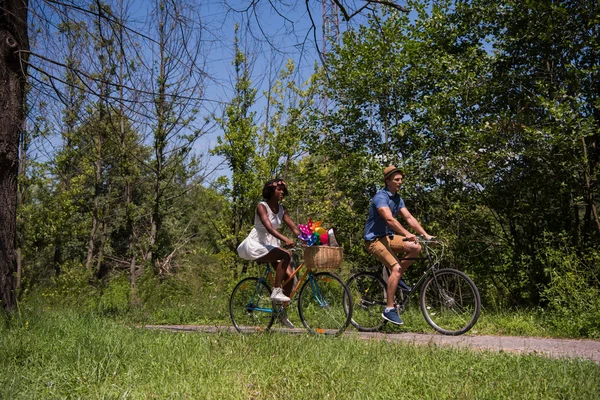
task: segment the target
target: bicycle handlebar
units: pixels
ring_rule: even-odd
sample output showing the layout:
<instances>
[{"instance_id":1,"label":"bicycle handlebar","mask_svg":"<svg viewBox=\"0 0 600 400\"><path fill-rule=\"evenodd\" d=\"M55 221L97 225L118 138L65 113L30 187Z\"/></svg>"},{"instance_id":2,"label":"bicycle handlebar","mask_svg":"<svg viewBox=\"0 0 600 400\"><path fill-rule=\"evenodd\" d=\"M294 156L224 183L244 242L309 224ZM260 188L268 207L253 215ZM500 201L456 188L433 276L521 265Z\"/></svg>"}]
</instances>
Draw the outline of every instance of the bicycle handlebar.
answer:
<instances>
[{"instance_id":1,"label":"bicycle handlebar","mask_svg":"<svg viewBox=\"0 0 600 400\"><path fill-rule=\"evenodd\" d=\"M426 239L422 236L416 236L416 242L419 243L427 243L438 244L443 242L441 240L432 238L433 239ZM408 238L404 238L403 241L406 242L410 240Z\"/></svg>"}]
</instances>

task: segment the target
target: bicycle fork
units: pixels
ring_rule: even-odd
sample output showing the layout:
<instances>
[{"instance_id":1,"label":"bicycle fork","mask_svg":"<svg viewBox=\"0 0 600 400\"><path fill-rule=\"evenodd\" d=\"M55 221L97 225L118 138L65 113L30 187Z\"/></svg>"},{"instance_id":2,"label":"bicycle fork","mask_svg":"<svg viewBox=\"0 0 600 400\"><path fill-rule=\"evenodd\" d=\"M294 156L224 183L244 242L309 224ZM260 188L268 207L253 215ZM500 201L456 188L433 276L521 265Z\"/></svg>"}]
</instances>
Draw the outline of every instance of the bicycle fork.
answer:
<instances>
[{"instance_id":1,"label":"bicycle fork","mask_svg":"<svg viewBox=\"0 0 600 400\"><path fill-rule=\"evenodd\" d=\"M309 279L311 286L312 291L315 298L318 302L321 307L326 308L329 306L326 300L322 295L320 288L315 278L311 275L310 274Z\"/></svg>"}]
</instances>

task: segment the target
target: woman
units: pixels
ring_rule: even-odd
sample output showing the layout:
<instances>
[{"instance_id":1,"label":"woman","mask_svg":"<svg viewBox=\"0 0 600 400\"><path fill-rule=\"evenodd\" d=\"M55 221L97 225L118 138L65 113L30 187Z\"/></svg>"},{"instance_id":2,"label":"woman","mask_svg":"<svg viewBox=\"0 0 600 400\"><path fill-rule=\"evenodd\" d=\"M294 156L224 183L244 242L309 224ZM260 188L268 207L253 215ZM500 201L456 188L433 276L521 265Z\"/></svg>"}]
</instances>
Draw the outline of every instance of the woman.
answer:
<instances>
[{"instance_id":1,"label":"woman","mask_svg":"<svg viewBox=\"0 0 600 400\"><path fill-rule=\"evenodd\" d=\"M281 285L285 277L291 275L293 271L290 266L291 254L281 246L281 242L287 247L292 247L296 242L277 231L283 220L296 236L300 235L300 231L291 218L281 202L288 193L285 181L278 179L266 181L262 193L264 200L257 205L254 222L255 226L247 237L239 246L237 250L240 257L247 260L271 263L276 271L274 286L270 298L273 302L282 303L291 301L289 297L293 288L293 281L291 281L282 289ZM294 328L285 314L280 314L280 320L284 326Z\"/></svg>"}]
</instances>

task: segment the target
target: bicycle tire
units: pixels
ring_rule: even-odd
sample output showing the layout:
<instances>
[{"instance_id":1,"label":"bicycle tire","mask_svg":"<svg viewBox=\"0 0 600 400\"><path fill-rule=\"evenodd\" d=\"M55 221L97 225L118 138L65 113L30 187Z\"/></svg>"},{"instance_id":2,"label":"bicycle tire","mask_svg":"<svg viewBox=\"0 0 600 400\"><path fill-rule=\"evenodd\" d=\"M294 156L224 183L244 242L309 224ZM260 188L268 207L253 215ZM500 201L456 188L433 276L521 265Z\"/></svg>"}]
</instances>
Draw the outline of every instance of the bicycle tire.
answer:
<instances>
[{"instance_id":1,"label":"bicycle tire","mask_svg":"<svg viewBox=\"0 0 600 400\"><path fill-rule=\"evenodd\" d=\"M353 308L351 295L346 285L340 278L333 274L327 272L315 273L304 283L299 292L298 305L299 316L304 326L312 333L337 336L344 332L347 327L350 323Z\"/></svg>"},{"instance_id":2,"label":"bicycle tire","mask_svg":"<svg viewBox=\"0 0 600 400\"><path fill-rule=\"evenodd\" d=\"M463 334L470 330L478 320L481 309L481 301L479 292L473 281L463 272L453 269L441 269L433 273L424 283L420 292L420 308L427 323L434 329L442 334L454 336Z\"/></svg>"},{"instance_id":3,"label":"bicycle tire","mask_svg":"<svg viewBox=\"0 0 600 400\"><path fill-rule=\"evenodd\" d=\"M237 284L231 295L229 305L230 316L233 324L237 331L241 333L257 333L269 331L274 321L274 314L270 298L271 290L264 280L254 277L250 277L244 279Z\"/></svg>"},{"instance_id":4,"label":"bicycle tire","mask_svg":"<svg viewBox=\"0 0 600 400\"><path fill-rule=\"evenodd\" d=\"M368 272L360 272L351 276L347 283L353 302L353 308L351 324L360 331L369 332L379 331L385 323L382 314L386 306L387 293L387 288L385 283L381 277L374 273Z\"/></svg>"}]
</instances>

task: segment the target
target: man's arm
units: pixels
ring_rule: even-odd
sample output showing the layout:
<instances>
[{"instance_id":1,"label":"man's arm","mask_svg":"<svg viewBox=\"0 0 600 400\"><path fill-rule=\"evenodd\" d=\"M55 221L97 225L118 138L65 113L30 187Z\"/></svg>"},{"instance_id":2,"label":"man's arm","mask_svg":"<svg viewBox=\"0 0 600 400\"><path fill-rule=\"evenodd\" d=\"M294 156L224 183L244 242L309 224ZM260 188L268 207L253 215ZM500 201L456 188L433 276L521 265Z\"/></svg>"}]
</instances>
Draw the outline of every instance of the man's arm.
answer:
<instances>
[{"instance_id":1,"label":"man's arm","mask_svg":"<svg viewBox=\"0 0 600 400\"><path fill-rule=\"evenodd\" d=\"M381 207L377 209L377 210L380 215L385 221L390 228L395 232L412 240L416 237L405 229L396 218L394 218L389 207Z\"/></svg>"},{"instance_id":2,"label":"man's arm","mask_svg":"<svg viewBox=\"0 0 600 400\"><path fill-rule=\"evenodd\" d=\"M419 234L423 236L427 239L430 239L434 237L430 235L424 230L424 229L416 218L412 216L412 215L408 210L406 207L400 209L400 213L410 227Z\"/></svg>"}]
</instances>

